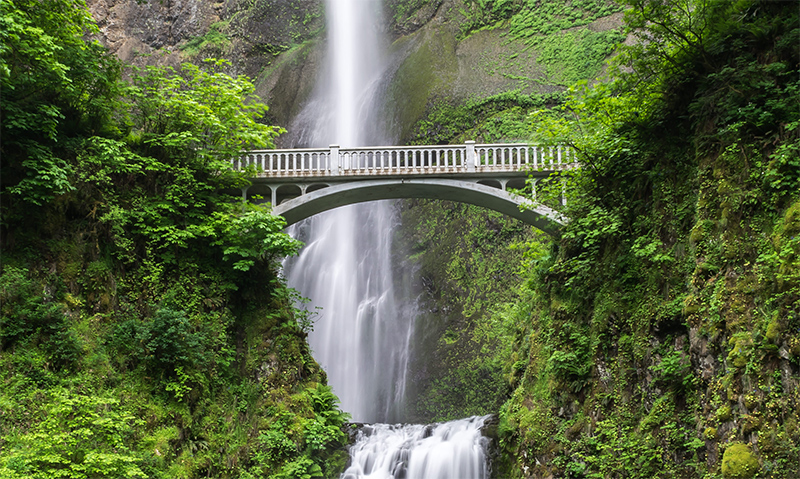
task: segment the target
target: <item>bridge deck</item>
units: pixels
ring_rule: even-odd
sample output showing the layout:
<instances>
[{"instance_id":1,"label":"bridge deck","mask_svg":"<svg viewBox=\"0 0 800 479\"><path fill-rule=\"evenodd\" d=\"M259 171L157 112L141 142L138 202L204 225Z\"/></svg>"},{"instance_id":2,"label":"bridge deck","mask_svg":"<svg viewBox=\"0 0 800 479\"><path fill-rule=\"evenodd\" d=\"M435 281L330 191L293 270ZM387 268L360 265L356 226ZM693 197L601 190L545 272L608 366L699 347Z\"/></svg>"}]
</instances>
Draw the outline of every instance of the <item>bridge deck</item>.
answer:
<instances>
[{"instance_id":1,"label":"bridge deck","mask_svg":"<svg viewBox=\"0 0 800 479\"><path fill-rule=\"evenodd\" d=\"M575 160L571 150L564 147L540 147L524 144L478 144L467 142L461 145L415 146L394 146L342 148L334 144L328 148L267 150L251 151L232 161L236 170L253 169L253 179L264 180L297 181L330 180L349 181L367 177L446 176L467 176L482 177L524 173L542 177L574 166Z\"/></svg>"}]
</instances>

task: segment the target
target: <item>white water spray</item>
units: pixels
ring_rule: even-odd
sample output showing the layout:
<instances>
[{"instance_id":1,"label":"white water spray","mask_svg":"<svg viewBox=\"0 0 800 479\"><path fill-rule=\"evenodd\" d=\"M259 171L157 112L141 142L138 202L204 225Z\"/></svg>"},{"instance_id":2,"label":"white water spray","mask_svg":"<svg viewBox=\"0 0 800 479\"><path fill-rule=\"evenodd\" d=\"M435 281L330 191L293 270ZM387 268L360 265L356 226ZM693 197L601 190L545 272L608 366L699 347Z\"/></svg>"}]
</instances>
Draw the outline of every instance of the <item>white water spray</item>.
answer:
<instances>
[{"instance_id":1,"label":"white water spray","mask_svg":"<svg viewBox=\"0 0 800 479\"><path fill-rule=\"evenodd\" d=\"M482 436L480 429L487 417L473 417L441 424L394 426L383 424L364 426L358 435L356 443L350 448L351 464L341 477L347 479L483 479L489 478L486 453L489 440Z\"/></svg>"}]
</instances>

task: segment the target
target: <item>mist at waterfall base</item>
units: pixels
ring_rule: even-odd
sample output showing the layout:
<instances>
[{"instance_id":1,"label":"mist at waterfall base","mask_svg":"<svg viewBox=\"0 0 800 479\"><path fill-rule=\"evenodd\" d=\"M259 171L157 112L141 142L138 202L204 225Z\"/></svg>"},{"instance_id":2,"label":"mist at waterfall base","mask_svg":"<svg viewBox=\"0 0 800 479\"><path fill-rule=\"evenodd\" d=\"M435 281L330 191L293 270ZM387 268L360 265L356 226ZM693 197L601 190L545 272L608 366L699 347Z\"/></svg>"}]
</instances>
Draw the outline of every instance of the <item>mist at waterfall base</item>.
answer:
<instances>
[{"instance_id":1,"label":"mist at waterfall base","mask_svg":"<svg viewBox=\"0 0 800 479\"><path fill-rule=\"evenodd\" d=\"M338 208L308 219L291 228L291 234L307 244L298 257L286 261L285 272L288 283L311 301L310 308L321 308L309 340L315 358L328 374L328 381L340 399L342 409L350 413L354 421L369 423L401 422L403 417L410 346L416 312L416 302L410 285L396 282L392 261L393 233L399 220L394 201L380 201ZM395 140L381 117L384 82L387 68L379 28L381 24L380 0L326 0L328 59L315 94L290 126L290 147L322 147L335 144L345 147L391 144ZM486 440L479 432L485 418L469 418L442 424L395 426L375 424L362 427L351 450L351 464L342 478L421 479L483 479L487 477Z\"/></svg>"}]
</instances>

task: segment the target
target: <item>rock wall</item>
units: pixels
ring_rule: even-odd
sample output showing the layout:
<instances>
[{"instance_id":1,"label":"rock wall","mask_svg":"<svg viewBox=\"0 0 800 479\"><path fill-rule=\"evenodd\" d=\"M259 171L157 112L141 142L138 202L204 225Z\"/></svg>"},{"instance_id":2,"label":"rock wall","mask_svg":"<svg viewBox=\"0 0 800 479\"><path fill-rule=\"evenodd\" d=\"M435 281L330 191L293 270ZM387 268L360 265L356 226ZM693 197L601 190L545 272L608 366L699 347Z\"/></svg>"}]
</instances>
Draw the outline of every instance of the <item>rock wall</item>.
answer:
<instances>
[{"instance_id":1,"label":"rock wall","mask_svg":"<svg viewBox=\"0 0 800 479\"><path fill-rule=\"evenodd\" d=\"M99 40L124 62L135 65L165 65L176 66L185 61L198 63L207 58L225 58L232 61L228 73L248 75L256 80L259 95L271 105L269 121L286 126L309 93L316 79L316 70L322 50L318 39L323 29L323 2L319 0L235 0L221 1L179 0L140 2L136 0L88 0L88 5L100 28Z\"/></svg>"},{"instance_id":2,"label":"rock wall","mask_svg":"<svg viewBox=\"0 0 800 479\"><path fill-rule=\"evenodd\" d=\"M230 73L247 75L255 79L258 95L271 106L269 121L287 127L312 92L324 53L324 6L322 0L235 0L204 2L197 0L177 0L139 3L135 0L88 0L88 4L100 27L100 40L124 61L135 65L156 64L176 65L184 61L198 62L209 57L224 57L232 62ZM546 93L563 89L537 60L538 50L512 34L499 22L489 28L475 29L476 15L480 14L483 22L502 20L476 10L475 6L464 0L386 0L386 30L392 41L389 53L391 61L386 76L386 114L400 143L408 140L415 123L421 118L434 100L444 98L456 103L514 90L529 93ZM602 31L618 27L621 22L620 14L603 17L581 28Z\"/></svg>"}]
</instances>

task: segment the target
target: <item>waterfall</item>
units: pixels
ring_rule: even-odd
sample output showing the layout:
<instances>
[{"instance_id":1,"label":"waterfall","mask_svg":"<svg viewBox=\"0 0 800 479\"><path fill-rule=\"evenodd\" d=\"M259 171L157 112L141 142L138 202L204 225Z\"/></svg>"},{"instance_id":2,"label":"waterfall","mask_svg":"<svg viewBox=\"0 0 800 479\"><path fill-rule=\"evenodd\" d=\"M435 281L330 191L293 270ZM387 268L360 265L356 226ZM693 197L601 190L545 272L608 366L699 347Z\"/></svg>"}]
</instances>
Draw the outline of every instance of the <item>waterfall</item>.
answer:
<instances>
[{"instance_id":1,"label":"waterfall","mask_svg":"<svg viewBox=\"0 0 800 479\"><path fill-rule=\"evenodd\" d=\"M382 201L337 208L299 223L290 232L307 244L298 257L285 262L285 272L288 283L311 301L311 307L321 308L309 341L315 358L328 374L328 381L340 399L342 408L351 414L355 421L373 423L402 421L410 346L415 316L415 301L402 285L395 284L392 261L394 229L399 220L393 201ZM385 80L387 66L382 60L380 0L327 0L328 36L327 62L315 94L290 126L292 147L323 147L334 143L344 147L390 144L393 140L392 133L381 129L381 88ZM487 479L486 441L479 432L485 418L470 418L443 424L396 426L377 424L363 427L351 451L351 465L342 477L350 479L368 478Z\"/></svg>"},{"instance_id":2,"label":"waterfall","mask_svg":"<svg viewBox=\"0 0 800 479\"><path fill-rule=\"evenodd\" d=\"M486 454L488 439L481 435L481 427L488 416L468 418L441 424L425 425L394 425L379 424L362 427L351 450L351 464L342 476L342 479L485 479L489 477Z\"/></svg>"},{"instance_id":3,"label":"waterfall","mask_svg":"<svg viewBox=\"0 0 800 479\"><path fill-rule=\"evenodd\" d=\"M354 420L365 422L394 421L400 420L405 390L409 345L414 320L413 308L408 301L398 301L391 262L392 236L397 217L392 201L382 201L339 208L310 218L293 228L293 235L308 243L299 257L287 262L285 270L288 283L311 300L311 306L321 308L309 341L316 359L327 372L329 381L341 401L342 408L350 413ZM373 145L392 141L390 136L378 128L379 93L385 65L382 61L380 35L380 3L376 1L354 0L327 0L328 60L316 93L291 126L293 146L327 146L334 143L345 147Z\"/></svg>"}]
</instances>

